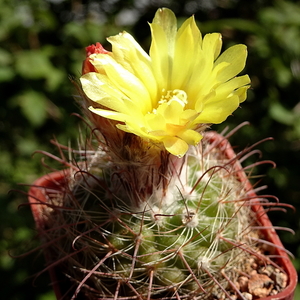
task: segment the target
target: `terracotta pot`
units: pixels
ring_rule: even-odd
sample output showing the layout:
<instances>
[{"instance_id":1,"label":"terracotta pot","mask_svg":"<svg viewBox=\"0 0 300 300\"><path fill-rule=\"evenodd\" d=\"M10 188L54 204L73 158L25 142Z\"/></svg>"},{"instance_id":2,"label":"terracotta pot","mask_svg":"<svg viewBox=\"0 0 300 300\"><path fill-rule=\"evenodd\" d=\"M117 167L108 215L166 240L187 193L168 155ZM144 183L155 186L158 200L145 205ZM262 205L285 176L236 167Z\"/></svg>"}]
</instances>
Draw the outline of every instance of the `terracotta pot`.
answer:
<instances>
[{"instance_id":1,"label":"terracotta pot","mask_svg":"<svg viewBox=\"0 0 300 300\"><path fill-rule=\"evenodd\" d=\"M48 207L48 194L59 193L62 185L66 184L66 177L69 172L66 170L61 171L53 172L43 176L39 178L34 182L29 191L29 201L31 205L31 209L34 219L41 241L43 242L46 228L46 210ZM64 291L64 287L66 283L67 287L70 284L66 281L65 277L60 274L59 270L53 266L49 266L48 269L50 275L51 283L53 287L54 292L58 300L63 299ZM48 248L44 248L44 255L47 262L51 261L51 253Z\"/></svg>"},{"instance_id":2,"label":"terracotta pot","mask_svg":"<svg viewBox=\"0 0 300 300\"><path fill-rule=\"evenodd\" d=\"M293 300L294 293L297 283L297 273L282 244L268 217L263 208L259 203L258 197L253 190L252 186L244 172L239 162L236 160L234 163L240 181L244 183L246 189L248 190L254 204L251 209L256 213L258 223L265 228L261 231L266 240L277 246L275 249L275 253L277 257L277 262L287 274L288 278L288 283L286 288L276 295L263 298L259 300ZM46 219L45 218L45 209L49 208L48 195L51 193L61 193L61 187L66 185L67 180L68 170L64 170L48 174L36 180L29 191L29 201L38 232L42 240L44 235ZM62 299L64 295L68 293L68 288L70 284L62 274L60 274L58 268L54 266L48 268L53 286L54 291L57 299ZM220 148L229 159L234 159L236 156L227 139L220 135L214 132L208 132L205 137L211 144L211 146ZM46 248L45 250L45 257L48 262L51 254Z\"/></svg>"}]
</instances>

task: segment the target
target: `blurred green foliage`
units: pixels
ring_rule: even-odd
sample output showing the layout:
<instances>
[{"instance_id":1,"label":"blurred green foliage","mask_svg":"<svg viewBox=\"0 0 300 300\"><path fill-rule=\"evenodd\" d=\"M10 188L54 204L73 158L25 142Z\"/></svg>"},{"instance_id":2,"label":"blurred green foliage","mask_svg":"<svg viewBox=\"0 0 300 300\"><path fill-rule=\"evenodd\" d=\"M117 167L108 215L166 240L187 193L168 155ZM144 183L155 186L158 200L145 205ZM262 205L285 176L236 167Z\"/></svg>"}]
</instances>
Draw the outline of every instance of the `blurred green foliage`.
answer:
<instances>
[{"instance_id":1,"label":"blurred green foliage","mask_svg":"<svg viewBox=\"0 0 300 300\"><path fill-rule=\"evenodd\" d=\"M71 116L71 112L80 112L72 96L76 93L68 76L79 77L86 46L99 41L109 48L104 38L127 29L148 51L150 34L147 22L151 21L157 8L164 6L172 8L180 20L194 14L202 32L222 32L225 49L236 42L248 45L249 56L245 72L251 76L252 84L248 99L226 124L212 127L220 132L224 126L233 127L246 120L252 124L243 128L232 138L232 143L240 149L266 137L273 136L275 141L263 143L259 146L264 158L277 162L277 168L260 167L258 172L267 175L261 182L268 185L267 193L277 195L281 201L291 204L298 209L296 213L289 209L286 215L281 212L271 212L270 216L274 224L295 229L295 236L281 231L280 236L288 249L296 255L295 264L300 271L300 226L299 222L300 202L300 99L299 95L300 73L300 1L234 0L187 0L183 1L169 0L137 1L105 0L91 1L71 0L0 0L0 85L1 95L0 118L0 220L0 257L1 295L3 299L18 300L54 300L47 272L41 275L34 281L32 276L40 271L44 265L42 254L38 251L17 259L9 257L8 250L14 255L21 255L36 245L34 225L28 205L18 206L27 202L26 196L19 192L7 192L11 189L17 189L26 193L28 186L18 186L18 182L28 184L47 171L40 162L41 156L32 154L35 150L56 151L49 141L55 135L61 144L76 143L80 122L78 118Z\"/></svg>"}]
</instances>

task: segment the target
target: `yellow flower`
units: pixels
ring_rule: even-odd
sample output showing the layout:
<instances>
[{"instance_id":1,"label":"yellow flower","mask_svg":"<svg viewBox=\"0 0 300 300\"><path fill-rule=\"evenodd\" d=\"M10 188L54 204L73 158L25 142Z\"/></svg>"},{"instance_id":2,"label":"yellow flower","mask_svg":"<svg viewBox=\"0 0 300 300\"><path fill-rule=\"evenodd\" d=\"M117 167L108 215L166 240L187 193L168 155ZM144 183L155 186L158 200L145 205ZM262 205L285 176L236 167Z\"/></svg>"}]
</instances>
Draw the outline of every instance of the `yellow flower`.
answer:
<instances>
[{"instance_id":1,"label":"yellow flower","mask_svg":"<svg viewBox=\"0 0 300 300\"><path fill-rule=\"evenodd\" d=\"M222 43L221 35L217 33L208 34L203 37L195 22L194 17L188 18L178 30L176 17L168 8L158 9L153 21L150 25L152 38L149 56L128 32L123 32L107 39L112 45L112 52L102 51L89 55L87 59L94 66L81 77L82 89L89 99L95 102L95 107L89 107L91 111L103 117L118 121L117 127L124 131L132 133L154 143L163 144L167 151L178 156L184 156L189 146L198 144L202 137L201 132L210 124L223 122L245 99L250 80L247 75L236 77L244 68L247 55L246 45L236 45L228 49L220 55Z\"/></svg>"}]
</instances>

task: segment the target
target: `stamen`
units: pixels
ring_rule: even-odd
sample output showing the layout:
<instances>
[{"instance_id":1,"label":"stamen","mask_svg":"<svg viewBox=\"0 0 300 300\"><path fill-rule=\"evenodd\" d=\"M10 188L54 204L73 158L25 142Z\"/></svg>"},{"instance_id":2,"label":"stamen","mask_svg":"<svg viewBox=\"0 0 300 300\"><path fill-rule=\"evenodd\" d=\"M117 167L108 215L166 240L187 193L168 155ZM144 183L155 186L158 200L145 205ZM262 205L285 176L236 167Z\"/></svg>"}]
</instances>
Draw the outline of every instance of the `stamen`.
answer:
<instances>
[{"instance_id":1,"label":"stamen","mask_svg":"<svg viewBox=\"0 0 300 300\"><path fill-rule=\"evenodd\" d=\"M186 92L182 90L178 89L173 89L175 90L170 90L166 92L166 95L162 96L160 101L158 101L158 105L159 104L167 103L170 104L174 101L178 102L183 108L188 102ZM165 90L162 91L165 92Z\"/></svg>"}]
</instances>

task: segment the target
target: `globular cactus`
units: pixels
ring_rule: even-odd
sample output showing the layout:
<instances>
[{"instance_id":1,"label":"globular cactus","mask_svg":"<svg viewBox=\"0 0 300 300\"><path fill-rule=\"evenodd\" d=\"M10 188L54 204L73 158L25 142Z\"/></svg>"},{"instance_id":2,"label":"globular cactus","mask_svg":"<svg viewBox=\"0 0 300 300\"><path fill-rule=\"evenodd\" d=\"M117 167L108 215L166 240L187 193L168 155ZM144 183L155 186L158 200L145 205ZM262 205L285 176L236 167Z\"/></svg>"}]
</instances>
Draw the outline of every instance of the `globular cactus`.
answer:
<instances>
[{"instance_id":1,"label":"globular cactus","mask_svg":"<svg viewBox=\"0 0 300 300\"><path fill-rule=\"evenodd\" d=\"M42 234L45 249L48 254L49 268L58 268L74 286L70 291L66 290L67 297L82 299L228 299L244 298L237 284L239 275L251 272L251 264L275 266L265 255L260 244L267 245L259 231L260 225L257 221L253 205L261 201L250 190L238 160L241 156L228 155L228 143L222 138L204 130L211 124L223 122L245 99L250 80L247 75L237 76L244 67L247 54L245 45L232 46L219 56L222 42L220 34L206 35L203 39L193 17L184 22L177 32L175 15L169 9L161 9L156 14L151 26L152 42L149 56L128 33L124 32L108 39L112 44L112 52L107 51L99 44L87 47L87 57L83 65L83 74L78 88L85 113L92 124L93 138L91 143L86 143L78 150L70 152L71 160L64 163L71 168L66 170L64 180L57 183L52 191L47 193L46 207L43 211L45 222Z\"/></svg>"},{"instance_id":2,"label":"globular cactus","mask_svg":"<svg viewBox=\"0 0 300 300\"><path fill-rule=\"evenodd\" d=\"M85 295L86 299L176 299L211 299L215 293L222 293L228 297L234 290L229 283L235 282L243 270L245 262L256 252L257 231L252 228L255 224L254 213L251 209L251 199L246 188L238 175L242 170L236 157L228 157L225 152L229 144L213 133L207 132L200 146L191 148L183 159L164 153L159 160L147 165L145 161L138 163L114 162L118 159L102 149L96 150L81 167L77 164L67 172L66 182L61 183L59 193L51 196L48 202L53 204L48 223L47 240L56 242L51 243L51 255L54 259L53 264L59 263L60 268L75 284L74 298L79 295Z\"/></svg>"}]
</instances>

